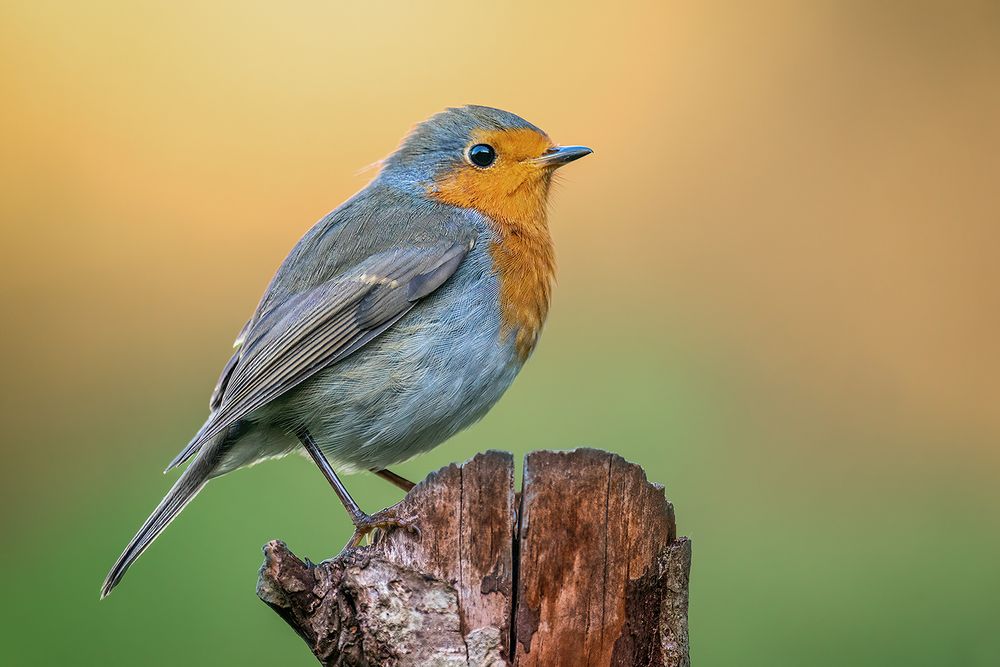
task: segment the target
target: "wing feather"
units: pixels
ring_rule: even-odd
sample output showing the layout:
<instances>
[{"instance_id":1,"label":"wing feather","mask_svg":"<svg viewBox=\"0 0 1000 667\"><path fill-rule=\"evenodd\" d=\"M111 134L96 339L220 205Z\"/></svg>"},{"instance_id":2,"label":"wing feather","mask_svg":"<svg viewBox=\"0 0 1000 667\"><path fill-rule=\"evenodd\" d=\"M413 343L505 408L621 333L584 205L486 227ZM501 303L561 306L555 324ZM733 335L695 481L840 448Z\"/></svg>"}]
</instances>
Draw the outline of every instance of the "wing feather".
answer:
<instances>
[{"instance_id":1,"label":"wing feather","mask_svg":"<svg viewBox=\"0 0 1000 667\"><path fill-rule=\"evenodd\" d=\"M333 279L286 300L244 330L240 347L224 371L212 401L214 409L212 416L172 465L182 462L208 440L323 369L351 354L391 326L413 308L415 304L441 286L457 269L471 247L469 240L424 247L398 248L375 255Z\"/></svg>"}]
</instances>

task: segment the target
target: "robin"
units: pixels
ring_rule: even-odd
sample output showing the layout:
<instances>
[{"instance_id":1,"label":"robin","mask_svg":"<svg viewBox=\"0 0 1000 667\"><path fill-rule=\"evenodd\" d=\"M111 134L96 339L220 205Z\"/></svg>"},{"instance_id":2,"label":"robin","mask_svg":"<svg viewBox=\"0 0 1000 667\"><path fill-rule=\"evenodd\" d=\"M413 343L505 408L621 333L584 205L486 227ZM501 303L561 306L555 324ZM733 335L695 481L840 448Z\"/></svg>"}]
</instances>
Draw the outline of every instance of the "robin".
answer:
<instances>
[{"instance_id":1,"label":"robin","mask_svg":"<svg viewBox=\"0 0 1000 667\"><path fill-rule=\"evenodd\" d=\"M193 460L127 546L105 579L100 596L107 596L139 556L209 480L242 467L303 448L319 467L350 515L355 528L350 547L375 528L414 527L413 520L389 509L369 515L361 510L337 474L369 470L407 491L414 485L386 468L430 449L482 417L503 394L534 349L548 311L555 268L553 245L547 225L546 203L554 170L593 151L583 146L555 146L542 130L512 113L479 105L443 111L416 127L369 185L314 225L290 251L234 344L235 352L224 368L211 397L209 419L166 469Z\"/></svg>"}]
</instances>

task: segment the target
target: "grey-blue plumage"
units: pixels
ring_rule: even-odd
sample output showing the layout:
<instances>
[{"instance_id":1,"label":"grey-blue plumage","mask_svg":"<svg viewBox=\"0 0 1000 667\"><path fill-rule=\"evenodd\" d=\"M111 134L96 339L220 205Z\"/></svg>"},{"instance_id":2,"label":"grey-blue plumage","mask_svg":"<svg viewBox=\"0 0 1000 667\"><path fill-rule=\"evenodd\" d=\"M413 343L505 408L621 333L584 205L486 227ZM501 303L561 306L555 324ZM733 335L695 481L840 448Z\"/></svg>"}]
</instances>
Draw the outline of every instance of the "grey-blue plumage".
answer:
<instances>
[{"instance_id":1,"label":"grey-blue plumage","mask_svg":"<svg viewBox=\"0 0 1000 667\"><path fill-rule=\"evenodd\" d=\"M240 435L242 445L230 449L217 468L217 474L298 448L295 427L303 423L338 470L346 472L384 468L430 449L484 415L514 379L520 364L511 341L500 342L499 290L488 252L491 230L477 213L462 211L460 228L471 246L457 270L446 283L365 347L363 355L353 355L325 368L295 388L257 410Z\"/></svg>"},{"instance_id":2,"label":"grey-blue plumage","mask_svg":"<svg viewBox=\"0 0 1000 667\"><path fill-rule=\"evenodd\" d=\"M525 359L515 347L515 336L503 331L500 285L491 249L502 241L490 219L473 208L444 203L429 196L438 178L466 163L469 140L481 131L540 130L512 114L483 106L448 110L417 127L370 185L318 222L299 241L282 264L236 342L236 352L223 371L211 401L209 419L167 469L193 458L181 477L122 553L102 586L102 598L118 583L130 565L210 479L258 461L299 450L301 435L307 432L338 471L380 470L433 447L483 416L510 385Z\"/></svg>"}]
</instances>

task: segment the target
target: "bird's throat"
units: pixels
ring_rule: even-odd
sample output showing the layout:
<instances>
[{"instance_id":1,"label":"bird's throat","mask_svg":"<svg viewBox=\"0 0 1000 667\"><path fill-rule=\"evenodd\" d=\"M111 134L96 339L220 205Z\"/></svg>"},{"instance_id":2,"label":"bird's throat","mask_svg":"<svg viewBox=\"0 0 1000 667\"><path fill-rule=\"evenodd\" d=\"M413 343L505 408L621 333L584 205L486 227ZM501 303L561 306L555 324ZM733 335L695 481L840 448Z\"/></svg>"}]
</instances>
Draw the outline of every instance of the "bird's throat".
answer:
<instances>
[{"instance_id":1,"label":"bird's throat","mask_svg":"<svg viewBox=\"0 0 1000 667\"><path fill-rule=\"evenodd\" d=\"M431 195L434 199L458 206L477 210L488 218L496 236L489 249L500 284L501 334L505 340L513 335L517 354L522 363L533 351L548 312L555 273L554 249L547 222L546 203L549 183L548 178L524 179L505 192L503 188L491 187L488 192L480 191L481 183L457 173L453 178L444 180Z\"/></svg>"},{"instance_id":2,"label":"bird's throat","mask_svg":"<svg viewBox=\"0 0 1000 667\"><path fill-rule=\"evenodd\" d=\"M498 239L491 244L490 250L500 284L501 332L504 337L515 336L515 348L522 363L530 355L536 344L548 312L555 273L554 247L542 212L542 219L528 224L507 225L502 223L498 225Z\"/></svg>"}]
</instances>

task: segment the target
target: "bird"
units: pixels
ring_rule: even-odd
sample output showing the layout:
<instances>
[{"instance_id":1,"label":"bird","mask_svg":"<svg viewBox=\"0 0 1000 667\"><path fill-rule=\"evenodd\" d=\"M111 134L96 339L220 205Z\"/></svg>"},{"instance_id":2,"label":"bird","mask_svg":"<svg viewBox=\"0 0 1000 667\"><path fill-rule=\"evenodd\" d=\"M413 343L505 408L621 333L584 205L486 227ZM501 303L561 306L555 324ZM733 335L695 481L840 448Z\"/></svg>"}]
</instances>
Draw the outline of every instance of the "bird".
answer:
<instances>
[{"instance_id":1,"label":"bird","mask_svg":"<svg viewBox=\"0 0 1000 667\"><path fill-rule=\"evenodd\" d=\"M390 508L369 515L359 508L339 476L369 470L406 491L415 485L387 468L433 448L484 416L505 392L535 348L549 309L555 274L554 251L546 209L555 170L593 152L587 146L555 145L544 131L513 113L485 106L470 105L443 110L416 126L383 162L372 182L309 228L285 258L237 339L211 396L209 418L167 468L191 462L124 549L102 584L101 599L107 596L138 557L211 479L267 459L302 451L313 459L349 514L355 530L347 547L357 546L373 529L418 528L417 521Z\"/></svg>"}]
</instances>

